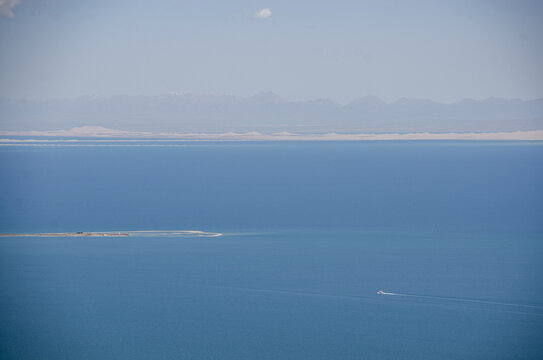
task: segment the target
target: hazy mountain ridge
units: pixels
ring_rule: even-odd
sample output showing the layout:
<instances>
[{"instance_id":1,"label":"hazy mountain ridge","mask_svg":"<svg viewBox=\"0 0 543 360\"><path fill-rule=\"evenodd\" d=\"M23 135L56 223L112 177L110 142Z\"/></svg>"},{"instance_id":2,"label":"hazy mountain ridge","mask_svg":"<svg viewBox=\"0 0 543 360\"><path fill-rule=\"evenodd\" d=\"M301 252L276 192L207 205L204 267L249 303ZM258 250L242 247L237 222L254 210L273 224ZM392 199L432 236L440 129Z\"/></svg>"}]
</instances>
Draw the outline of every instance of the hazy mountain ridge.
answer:
<instances>
[{"instance_id":1,"label":"hazy mountain ridge","mask_svg":"<svg viewBox=\"0 0 543 360\"><path fill-rule=\"evenodd\" d=\"M64 99L41 101L15 100L0 97L0 129L4 131L50 130L86 126L97 126L138 131L172 131L193 132L258 131L267 133L281 131L293 131L299 133L336 131L343 132L431 131L435 132L452 131L500 131L543 130L543 99L527 100L492 98L478 101L469 99L450 104L440 103L425 99L410 99L402 98L388 104L373 96L362 97L343 105L324 99L309 101L288 101L269 91L249 97L209 94L174 94L151 96L115 96L107 97L85 96L74 99Z\"/></svg>"}]
</instances>

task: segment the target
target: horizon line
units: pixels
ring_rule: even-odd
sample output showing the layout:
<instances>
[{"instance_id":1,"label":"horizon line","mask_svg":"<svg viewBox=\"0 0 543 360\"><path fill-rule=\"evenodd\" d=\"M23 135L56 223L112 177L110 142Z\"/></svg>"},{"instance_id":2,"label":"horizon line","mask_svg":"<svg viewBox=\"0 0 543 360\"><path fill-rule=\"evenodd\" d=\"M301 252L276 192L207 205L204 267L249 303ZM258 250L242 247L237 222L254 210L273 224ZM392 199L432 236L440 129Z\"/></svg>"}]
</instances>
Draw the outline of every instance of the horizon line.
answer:
<instances>
[{"instance_id":1,"label":"horizon line","mask_svg":"<svg viewBox=\"0 0 543 360\"><path fill-rule=\"evenodd\" d=\"M480 98L464 97L451 101L443 101L425 97L412 97L402 96L398 97L393 100L385 100L377 95L371 94L362 95L354 97L350 101L342 102L323 97L318 97L305 100L298 100L286 99L272 91L263 91L257 92L251 95L239 95L230 93L216 92L194 92L190 91L184 92L174 92L150 94L113 94L109 95L85 94L73 96L55 97L46 98L38 97L14 97L0 96L0 99L15 101L27 101L36 103L54 101L69 101L85 99L102 99L126 97L130 97L137 98L142 97L146 98L169 97L202 96L228 97L240 100L245 100L261 96L272 96L276 98L275 102L310 102L327 101L341 106L345 106L353 103L358 100L365 99L375 99L385 104L392 104L407 100L410 101L427 101L439 104L449 105L456 104L466 101L482 102L492 100L519 101L528 102L532 101L543 100L543 96L533 97L505 97L492 95Z\"/></svg>"}]
</instances>

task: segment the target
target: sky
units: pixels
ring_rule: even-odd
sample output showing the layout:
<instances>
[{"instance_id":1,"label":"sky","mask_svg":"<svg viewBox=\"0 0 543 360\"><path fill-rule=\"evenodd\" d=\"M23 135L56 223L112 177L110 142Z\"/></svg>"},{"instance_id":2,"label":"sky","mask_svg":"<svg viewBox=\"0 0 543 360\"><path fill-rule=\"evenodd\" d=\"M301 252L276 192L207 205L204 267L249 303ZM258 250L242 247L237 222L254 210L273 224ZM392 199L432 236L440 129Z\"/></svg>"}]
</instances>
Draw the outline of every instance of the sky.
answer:
<instances>
[{"instance_id":1,"label":"sky","mask_svg":"<svg viewBox=\"0 0 543 360\"><path fill-rule=\"evenodd\" d=\"M543 2L522 0L455 1L351 1L233 0L229 1L139 0L122 1L118 0L0 0L0 97L34 99L73 98L85 95L150 95L170 93L215 93L249 96L259 92L271 91L288 100L330 99L343 104L365 95L375 95L389 102L402 97L430 99L443 102L453 102L466 98L482 99L492 97L531 99L543 97Z\"/></svg>"}]
</instances>

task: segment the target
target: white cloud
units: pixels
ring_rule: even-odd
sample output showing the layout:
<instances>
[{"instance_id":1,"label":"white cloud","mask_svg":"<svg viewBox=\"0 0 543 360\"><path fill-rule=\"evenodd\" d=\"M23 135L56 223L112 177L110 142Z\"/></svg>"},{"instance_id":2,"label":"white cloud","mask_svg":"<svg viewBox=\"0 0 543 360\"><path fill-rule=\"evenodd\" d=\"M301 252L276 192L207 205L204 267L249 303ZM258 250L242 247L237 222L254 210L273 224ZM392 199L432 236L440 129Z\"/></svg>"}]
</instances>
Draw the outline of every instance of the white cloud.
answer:
<instances>
[{"instance_id":1,"label":"white cloud","mask_svg":"<svg viewBox=\"0 0 543 360\"><path fill-rule=\"evenodd\" d=\"M271 15L272 14L270 9L269 8L265 8L255 13L254 16L255 18L264 19L269 18Z\"/></svg>"},{"instance_id":2,"label":"white cloud","mask_svg":"<svg viewBox=\"0 0 543 360\"><path fill-rule=\"evenodd\" d=\"M14 17L14 13L12 11L13 8L19 4L20 4L22 0L0 0L0 17L6 17L10 18Z\"/></svg>"}]
</instances>

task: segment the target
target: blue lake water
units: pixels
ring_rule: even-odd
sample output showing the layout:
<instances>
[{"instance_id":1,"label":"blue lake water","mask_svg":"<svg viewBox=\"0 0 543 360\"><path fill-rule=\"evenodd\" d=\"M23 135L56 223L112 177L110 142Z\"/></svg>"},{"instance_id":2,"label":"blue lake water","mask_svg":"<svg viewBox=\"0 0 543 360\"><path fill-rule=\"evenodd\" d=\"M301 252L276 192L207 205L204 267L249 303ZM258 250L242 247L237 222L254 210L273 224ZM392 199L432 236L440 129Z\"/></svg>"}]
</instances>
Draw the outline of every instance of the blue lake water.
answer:
<instances>
[{"instance_id":1,"label":"blue lake water","mask_svg":"<svg viewBox=\"0 0 543 360\"><path fill-rule=\"evenodd\" d=\"M12 359L442 359L541 359L543 350L543 144L520 142L209 142L135 143L125 146L8 146L0 148L0 232L5 233L147 230L201 230L224 233L222 237L28 238L0 237L0 358ZM379 290L400 295L377 295Z\"/></svg>"}]
</instances>

